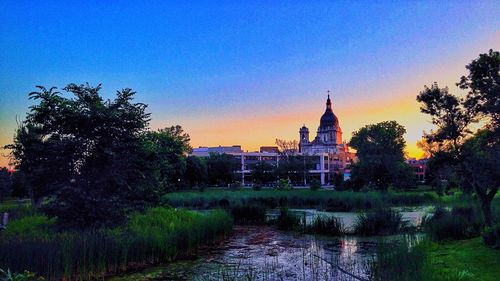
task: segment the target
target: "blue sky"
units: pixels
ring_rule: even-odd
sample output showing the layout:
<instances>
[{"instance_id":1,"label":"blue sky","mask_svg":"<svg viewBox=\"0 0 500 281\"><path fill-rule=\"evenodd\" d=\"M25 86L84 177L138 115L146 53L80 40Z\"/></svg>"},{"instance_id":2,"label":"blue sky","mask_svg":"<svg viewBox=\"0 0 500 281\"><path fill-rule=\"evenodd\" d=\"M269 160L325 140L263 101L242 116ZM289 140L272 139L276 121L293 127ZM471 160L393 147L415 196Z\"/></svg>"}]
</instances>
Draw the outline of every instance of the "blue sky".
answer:
<instances>
[{"instance_id":1,"label":"blue sky","mask_svg":"<svg viewBox=\"0 0 500 281\"><path fill-rule=\"evenodd\" d=\"M307 123L314 130L323 109L326 90L333 91L334 110L344 114L339 116L347 141L351 132L362 125L380 120L365 113L375 110L377 116L398 120L398 114L388 115L392 101L414 102L418 89L435 81L452 86L465 71L464 64L491 48L500 49L500 4L494 1L251 1L203 1L199 2L183 1L4 1L0 5L0 145L10 141L16 124L16 116L22 119L29 104L27 94L37 85L62 87L70 82L95 84L102 83L104 96L111 97L117 89L128 87L138 91L137 100L149 104L153 119L152 128L181 123L192 136L194 145L241 144L250 148L272 144L276 137L295 138L300 124ZM422 127L406 122L409 133L408 142L414 145L419 131L430 128L421 114L401 120L420 118ZM276 121L264 126L265 115ZM248 129L257 130L253 137L248 135Z\"/></svg>"}]
</instances>

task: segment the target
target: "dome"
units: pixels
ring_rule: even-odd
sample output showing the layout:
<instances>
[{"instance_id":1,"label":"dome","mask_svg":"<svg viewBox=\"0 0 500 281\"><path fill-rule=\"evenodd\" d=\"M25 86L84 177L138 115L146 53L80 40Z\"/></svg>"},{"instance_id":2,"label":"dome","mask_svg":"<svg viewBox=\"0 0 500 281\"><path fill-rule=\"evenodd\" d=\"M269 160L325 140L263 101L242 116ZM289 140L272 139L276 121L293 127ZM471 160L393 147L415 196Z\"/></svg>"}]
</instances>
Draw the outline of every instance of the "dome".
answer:
<instances>
[{"instance_id":1,"label":"dome","mask_svg":"<svg viewBox=\"0 0 500 281\"><path fill-rule=\"evenodd\" d=\"M338 127L339 123L337 117L336 117L331 109L329 110L327 109L320 119L320 127Z\"/></svg>"},{"instance_id":2,"label":"dome","mask_svg":"<svg viewBox=\"0 0 500 281\"><path fill-rule=\"evenodd\" d=\"M329 95L328 96L328 97L326 105L327 106L325 112L322 116L320 120L320 128L331 127L339 127L339 124L338 119L333 112L331 106L331 101Z\"/></svg>"}]
</instances>

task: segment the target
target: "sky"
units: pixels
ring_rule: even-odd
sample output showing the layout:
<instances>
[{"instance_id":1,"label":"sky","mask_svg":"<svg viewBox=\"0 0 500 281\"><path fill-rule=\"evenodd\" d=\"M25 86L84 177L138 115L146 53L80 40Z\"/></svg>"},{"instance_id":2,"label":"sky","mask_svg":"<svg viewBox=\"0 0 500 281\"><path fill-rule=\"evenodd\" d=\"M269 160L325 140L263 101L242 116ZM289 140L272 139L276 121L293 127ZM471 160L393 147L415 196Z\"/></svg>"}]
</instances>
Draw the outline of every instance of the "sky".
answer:
<instances>
[{"instance_id":1,"label":"sky","mask_svg":"<svg viewBox=\"0 0 500 281\"><path fill-rule=\"evenodd\" d=\"M241 144L244 150L253 151L264 145L274 145L275 139L298 139L299 128L304 124L309 127L313 138L325 107L327 90L331 91L333 109L340 122L344 140L348 141L352 133L365 125L393 119L405 126L408 156L421 157L416 145L423 132L432 128L428 117L420 113L415 97L425 86L437 81L440 86L449 86L451 92L461 94L455 84L466 72L465 65L490 49L500 50L500 6L497 1L193 1L17 1L3 0L0 4L0 146L11 143L15 129L32 103L27 96L38 85L63 87L70 83L103 84L103 97L112 98L118 89L131 88L137 92L135 101L146 103L152 118L150 127L154 129L179 124L190 134L192 147ZM0 159L0 167L8 165L7 151L3 150Z\"/></svg>"}]
</instances>

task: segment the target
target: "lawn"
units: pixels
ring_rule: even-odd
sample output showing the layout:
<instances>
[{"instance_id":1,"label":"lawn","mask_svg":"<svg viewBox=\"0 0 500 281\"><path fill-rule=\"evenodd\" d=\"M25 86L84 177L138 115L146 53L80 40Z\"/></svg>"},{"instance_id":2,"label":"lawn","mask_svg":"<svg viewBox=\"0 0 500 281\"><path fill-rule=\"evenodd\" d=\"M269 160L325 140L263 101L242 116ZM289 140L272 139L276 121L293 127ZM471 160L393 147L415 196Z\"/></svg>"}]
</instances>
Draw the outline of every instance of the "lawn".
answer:
<instances>
[{"instance_id":1,"label":"lawn","mask_svg":"<svg viewBox=\"0 0 500 281\"><path fill-rule=\"evenodd\" d=\"M436 280L443 280L494 281L499 280L500 274L500 251L489 248L484 245L480 237L467 240L452 241L441 244L433 244L429 249L429 259L431 270Z\"/></svg>"}]
</instances>

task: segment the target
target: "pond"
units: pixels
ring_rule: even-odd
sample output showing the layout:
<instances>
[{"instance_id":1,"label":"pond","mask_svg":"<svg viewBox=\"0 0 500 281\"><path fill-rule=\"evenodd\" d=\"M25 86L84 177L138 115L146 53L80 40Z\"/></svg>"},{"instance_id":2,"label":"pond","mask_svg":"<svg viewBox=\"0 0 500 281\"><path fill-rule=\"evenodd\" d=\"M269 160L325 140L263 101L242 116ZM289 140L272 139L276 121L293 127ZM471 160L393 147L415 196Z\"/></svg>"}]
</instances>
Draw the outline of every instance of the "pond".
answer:
<instances>
[{"instance_id":1,"label":"pond","mask_svg":"<svg viewBox=\"0 0 500 281\"><path fill-rule=\"evenodd\" d=\"M322 236L304 235L292 232L281 231L271 226L235 226L233 234L220 244L200 249L197 254L179 261L156 267L134 274L112 278L113 281L148 280L198 281L205 280L223 281L232 280L261 280L265 281L292 280L310 281L321 280L364 280L369 279L369 264L376 256L377 244L383 241L402 239L404 236L367 237L347 236L338 238ZM339 217L347 227L352 227L358 213L329 213L312 210L299 210L294 210L306 216L306 221L311 221L317 215L333 215ZM404 218L417 227L428 210L427 206L417 208L401 209ZM275 211L271 211L268 216L273 216Z\"/></svg>"},{"instance_id":2,"label":"pond","mask_svg":"<svg viewBox=\"0 0 500 281\"><path fill-rule=\"evenodd\" d=\"M319 211L315 209L288 209L293 212L299 216L305 218L306 224L310 224L316 217L320 216L333 217L337 217L341 221L345 228L348 232L352 231L356 222L358 216L362 212L331 212ZM434 206L420 206L416 207L394 207L390 209L397 211L402 215L402 219L408 222L408 225L418 227L421 225L423 217L434 210ZM268 211L267 216L269 220L275 218L279 215L280 209L275 209Z\"/></svg>"}]
</instances>

